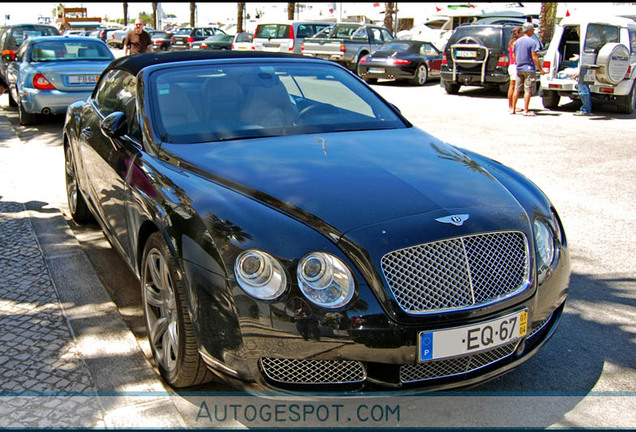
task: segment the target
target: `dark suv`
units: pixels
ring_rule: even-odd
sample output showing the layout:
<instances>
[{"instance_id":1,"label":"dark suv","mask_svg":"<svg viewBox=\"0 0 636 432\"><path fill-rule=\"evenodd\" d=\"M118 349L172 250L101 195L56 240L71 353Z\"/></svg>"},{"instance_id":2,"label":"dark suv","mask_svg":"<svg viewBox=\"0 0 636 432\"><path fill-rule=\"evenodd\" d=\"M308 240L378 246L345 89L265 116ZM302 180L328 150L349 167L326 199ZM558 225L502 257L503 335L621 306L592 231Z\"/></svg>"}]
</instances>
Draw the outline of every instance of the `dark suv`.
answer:
<instances>
[{"instance_id":1,"label":"dark suv","mask_svg":"<svg viewBox=\"0 0 636 432\"><path fill-rule=\"evenodd\" d=\"M0 62L0 74L6 81L6 71L8 63L15 59L15 54L23 41L30 37L45 36L53 36L60 35L59 30L55 27L43 24L19 24L7 26L0 31L0 49L2 53L2 59Z\"/></svg>"},{"instance_id":2,"label":"dark suv","mask_svg":"<svg viewBox=\"0 0 636 432\"><path fill-rule=\"evenodd\" d=\"M193 28L181 28L174 33L170 39L171 43L170 49L175 50L183 50L190 49L193 42L203 40L210 36L217 34L224 34L226 33L217 28L209 27L195 27Z\"/></svg>"},{"instance_id":3,"label":"dark suv","mask_svg":"<svg viewBox=\"0 0 636 432\"><path fill-rule=\"evenodd\" d=\"M509 76L508 71L509 61L508 46L514 25L465 25L457 28L451 36L445 48L441 71L441 84L449 94L456 94L462 85L488 87L497 87L503 92L507 92L509 84Z\"/></svg>"}]
</instances>

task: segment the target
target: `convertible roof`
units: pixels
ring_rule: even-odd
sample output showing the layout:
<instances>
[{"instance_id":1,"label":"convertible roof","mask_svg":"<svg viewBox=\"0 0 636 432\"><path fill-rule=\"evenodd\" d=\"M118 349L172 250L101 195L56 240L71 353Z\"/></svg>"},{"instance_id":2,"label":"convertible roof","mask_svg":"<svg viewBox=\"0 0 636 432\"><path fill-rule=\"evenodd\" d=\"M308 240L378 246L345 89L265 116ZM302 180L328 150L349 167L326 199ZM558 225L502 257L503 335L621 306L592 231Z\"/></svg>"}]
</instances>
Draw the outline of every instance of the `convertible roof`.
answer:
<instances>
[{"instance_id":1,"label":"convertible roof","mask_svg":"<svg viewBox=\"0 0 636 432\"><path fill-rule=\"evenodd\" d=\"M261 58L265 59L276 58L303 58L303 56L295 54L264 52L242 51L214 51L208 50L192 51L191 50L180 52L158 52L138 54L119 58L113 61L107 69L118 69L123 70L135 75L144 68L148 66L167 63L195 60L220 59L249 58Z\"/></svg>"}]
</instances>

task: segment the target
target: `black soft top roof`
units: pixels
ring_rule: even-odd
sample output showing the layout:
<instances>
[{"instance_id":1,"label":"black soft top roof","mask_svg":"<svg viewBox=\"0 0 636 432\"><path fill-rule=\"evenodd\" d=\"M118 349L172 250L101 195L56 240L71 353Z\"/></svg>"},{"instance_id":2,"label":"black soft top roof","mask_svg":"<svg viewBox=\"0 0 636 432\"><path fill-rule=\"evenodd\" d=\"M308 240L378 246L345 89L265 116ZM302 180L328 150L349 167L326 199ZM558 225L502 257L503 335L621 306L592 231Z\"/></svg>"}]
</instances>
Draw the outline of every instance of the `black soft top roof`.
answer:
<instances>
[{"instance_id":1,"label":"black soft top roof","mask_svg":"<svg viewBox=\"0 0 636 432\"><path fill-rule=\"evenodd\" d=\"M203 50L199 51L167 52L146 53L127 56L115 60L109 65L107 69L118 69L123 70L135 75L144 68L152 65L193 60L222 59L245 58L261 58L265 59L276 58L303 58L303 56L295 54L264 52L240 51L220 51Z\"/></svg>"}]
</instances>

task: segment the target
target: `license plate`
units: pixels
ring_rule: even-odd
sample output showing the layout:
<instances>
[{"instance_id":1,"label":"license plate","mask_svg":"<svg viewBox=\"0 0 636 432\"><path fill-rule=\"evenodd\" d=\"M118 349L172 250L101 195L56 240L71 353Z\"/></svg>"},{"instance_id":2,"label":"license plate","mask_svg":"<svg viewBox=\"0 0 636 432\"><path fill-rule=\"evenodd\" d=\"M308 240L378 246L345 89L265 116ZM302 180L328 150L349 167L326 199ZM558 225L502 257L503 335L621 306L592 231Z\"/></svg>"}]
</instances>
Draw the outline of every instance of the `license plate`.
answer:
<instances>
[{"instance_id":1,"label":"license plate","mask_svg":"<svg viewBox=\"0 0 636 432\"><path fill-rule=\"evenodd\" d=\"M475 51L457 50L455 53L455 57L460 58L476 58L477 56L477 52Z\"/></svg>"},{"instance_id":2,"label":"license plate","mask_svg":"<svg viewBox=\"0 0 636 432\"><path fill-rule=\"evenodd\" d=\"M495 348L512 342L523 337L527 334L527 321L528 313L526 309L500 318L478 324L431 332L420 332L418 339L418 360L421 362L467 355Z\"/></svg>"},{"instance_id":3,"label":"license plate","mask_svg":"<svg viewBox=\"0 0 636 432\"><path fill-rule=\"evenodd\" d=\"M594 83L595 81L595 71L592 69L587 69L584 78L584 82L589 83Z\"/></svg>"},{"instance_id":4,"label":"license plate","mask_svg":"<svg viewBox=\"0 0 636 432\"><path fill-rule=\"evenodd\" d=\"M177 41L176 44L183 45L184 43L184 41Z\"/></svg>"},{"instance_id":5,"label":"license plate","mask_svg":"<svg viewBox=\"0 0 636 432\"><path fill-rule=\"evenodd\" d=\"M381 74L385 73L385 69L383 68L374 67L370 67L368 70L369 73Z\"/></svg>"},{"instance_id":6,"label":"license plate","mask_svg":"<svg viewBox=\"0 0 636 432\"><path fill-rule=\"evenodd\" d=\"M68 77L68 80L69 84L95 84L97 81L97 76L95 75L73 75Z\"/></svg>"}]
</instances>

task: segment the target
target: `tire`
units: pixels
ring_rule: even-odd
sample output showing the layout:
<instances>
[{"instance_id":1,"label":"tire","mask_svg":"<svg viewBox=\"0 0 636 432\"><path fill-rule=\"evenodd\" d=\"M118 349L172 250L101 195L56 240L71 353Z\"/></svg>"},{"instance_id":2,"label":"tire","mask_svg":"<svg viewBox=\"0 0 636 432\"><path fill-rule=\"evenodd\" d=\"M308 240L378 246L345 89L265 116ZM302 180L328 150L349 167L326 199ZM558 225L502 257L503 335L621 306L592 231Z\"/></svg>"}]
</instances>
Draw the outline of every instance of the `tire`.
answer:
<instances>
[{"instance_id":1,"label":"tire","mask_svg":"<svg viewBox=\"0 0 636 432\"><path fill-rule=\"evenodd\" d=\"M425 85L428 80L428 70L426 65L424 64L420 64L417 68L414 76L412 80L411 79L411 83L418 86L421 86Z\"/></svg>"},{"instance_id":2,"label":"tire","mask_svg":"<svg viewBox=\"0 0 636 432\"><path fill-rule=\"evenodd\" d=\"M624 114L632 114L636 106L636 80L635 80L629 93L630 94L618 98L617 103L617 112Z\"/></svg>"},{"instance_id":3,"label":"tire","mask_svg":"<svg viewBox=\"0 0 636 432\"><path fill-rule=\"evenodd\" d=\"M450 94L458 94L461 85L456 83L451 83L447 81L443 80L441 80L442 85L447 93Z\"/></svg>"},{"instance_id":4,"label":"tire","mask_svg":"<svg viewBox=\"0 0 636 432\"><path fill-rule=\"evenodd\" d=\"M544 108L551 109L555 109L559 106L560 96L557 91L546 91L544 88L542 98L542 103Z\"/></svg>"},{"instance_id":5,"label":"tire","mask_svg":"<svg viewBox=\"0 0 636 432\"><path fill-rule=\"evenodd\" d=\"M211 381L213 375L206 367L199 353L186 303L184 287L174 259L161 233L157 232L150 236L144 248L141 272L141 287L142 301L148 334L148 338L156 364L163 379L172 387L179 388L192 386Z\"/></svg>"},{"instance_id":6,"label":"tire","mask_svg":"<svg viewBox=\"0 0 636 432\"><path fill-rule=\"evenodd\" d=\"M21 102L18 102L19 124L22 126L28 126L36 124L38 122L39 118L38 114L35 114L26 112Z\"/></svg>"},{"instance_id":7,"label":"tire","mask_svg":"<svg viewBox=\"0 0 636 432\"><path fill-rule=\"evenodd\" d=\"M9 106L12 107L17 107L18 105L14 98L12 96L10 90L8 93L9 102Z\"/></svg>"},{"instance_id":8,"label":"tire","mask_svg":"<svg viewBox=\"0 0 636 432\"><path fill-rule=\"evenodd\" d=\"M92 216L79 187L77 176L77 172L73 154L70 145L65 145L65 166L66 192L70 215L74 221L81 224L93 220Z\"/></svg>"}]
</instances>

